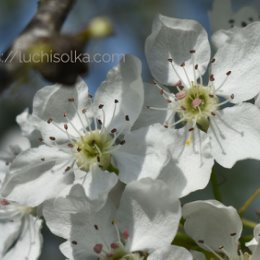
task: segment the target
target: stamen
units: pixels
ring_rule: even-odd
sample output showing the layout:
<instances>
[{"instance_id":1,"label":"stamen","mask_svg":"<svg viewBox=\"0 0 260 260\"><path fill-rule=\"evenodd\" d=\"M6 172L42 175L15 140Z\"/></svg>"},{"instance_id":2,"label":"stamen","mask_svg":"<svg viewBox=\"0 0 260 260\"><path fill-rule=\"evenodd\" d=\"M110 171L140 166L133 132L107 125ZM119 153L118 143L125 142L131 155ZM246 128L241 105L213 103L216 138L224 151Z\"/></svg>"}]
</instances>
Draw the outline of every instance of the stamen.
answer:
<instances>
[{"instance_id":1,"label":"stamen","mask_svg":"<svg viewBox=\"0 0 260 260\"><path fill-rule=\"evenodd\" d=\"M175 94L175 95L178 101L179 100L184 99L186 96L186 92L185 91L181 91Z\"/></svg>"},{"instance_id":2,"label":"stamen","mask_svg":"<svg viewBox=\"0 0 260 260\"><path fill-rule=\"evenodd\" d=\"M192 106L193 108L197 108L201 105L202 101L200 98L196 98L192 100Z\"/></svg>"},{"instance_id":3,"label":"stamen","mask_svg":"<svg viewBox=\"0 0 260 260\"><path fill-rule=\"evenodd\" d=\"M79 136L80 138L82 135L74 125L70 119L68 117L68 113L65 112L64 115L64 119L65 117L67 121L72 127Z\"/></svg>"},{"instance_id":4,"label":"stamen","mask_svg":"<svg viewBox=\"0 0 260 260\"><path fill-rule=\"evenodd\" d=\"M79 113L77 108L75 104L75 99L73 98L69 98L68 101L72 104L73 108L77 115L82 126L84 134L86 132L85 127L85 126L82 119L80 114Z\"/></svg>"},{"instance_id":5,"label":"stamen","mask_svg":"<svg viewBox=\"0 0 260 260\"><path fill-rule=\"evenodd\" d=\"M119 102L116 98L114 101L114 107L112 116L112 120L111 121L114 119L117 107L117 105Z\"/></svg>"},{"instance_id":6,"label":"stamen","mask_svg":"<svg viewBox=\"0 0 260 260\"><path fill-rule=\"evenodd\" d=\"M103 246L102 244L96 244L93 248L94 252L98 254L100 254L102 252Z\"/></svg>"},{"instance_id":7,"label":"stamen","mask_svg":"<svg viewBox=\"0 0 260 260\"><path fill-rule=\"evenodd\" d=\"M192 83L185 68L185 63L182 63L181 66L183 69L186 77L190 87L191 85L192 87Z\"/></svg>"},{"instance_id":8,"label":"stamen","mask_svg":"<svg viewBox=\"0 0 260 260\"><path fill-rule=\"evenodd\" d=\"M218 88L215 89L215 92L219 91L225 84L228 79L228 78L231 74L231 71L228 71L226 74L226 76L222 83L220 84Z\"/></svg>"},{"instance_id":9,"label":"stamen","mask_svg":"<svg viewBox=\"0 0 260 260\"><path fill-rule=\"evenodd\" d=\"M158 81L157 83L154 79L153 82L153 84L160 90L160 94L166 99L168 99L170 96L170 94L163 88L158 84Z\"/></svg>"},{"instance_id":10,"label":"stamen","mask_svg":"<svg viewBox=\"0 0 260 260\"><path fill-rule=\"evenodd\" d=\"M146 107L147 109L161 111L166 111L169 109L167 107L163 108L161 107L147 106Z\"/></svg>"},{"instance_id":11,"label":"stamen","mask_svg":"<svg viewBox=\"0 0 260 260\"><path fill-rule=\"evenodd\" d=\"M194 55L196 51L194 50L190 50L192 63L193 71L194 82L196 82L198 84L197 80L195 64L195 60L193 59L195 59L195 55Z\"/></svg>"},{"instance_id":12,"label":"stamen","mask_svg":"<svg viewBox=\"0 0 260 260\"><path fill-rule=\"evenodd\" d=\"M231 125L225 121L219 113L216 113L216 114L218 118L225 126L229 128L235 132L239 134L243 137L244 136L244 132L243 131L239 131L236 129Z\"/></svg>"},{"instance_id":13,"label":"stamen","mask_svg":"<svg viewBox=\"0 0 260 260\"><path fill-rule=\"evenodd\" d=\"M226 155L226 153L223 147L221 142L220 141L218 136L212 123L212 119L210 122L211 129L215 138L216 138L216 140L222 152L222 154Z\"/></svg>"},{"instance_id":14,"label":"stamen","mask_svg":"<svg viewBox=\"0 0 260 260\"><path fill-rule=\"evenodd\" d=\"M129 238L129 234L128 230L124 230L122 234L124 240L127 240Z\"/></svg>"},{"instance_id":15,"label":"stamen","mask_svg":"<svg viewBox=\"0 0 260 260\"><path fill-rule=\"evenodd\" d=\"M186 87L184 82L180 75L177 71L173 63L173 59L171 58L169 58L168 61L170 63L173 70L181 82L183 82L184 86Z\"/></svg>"},{"instance_id":16,"label":"stamen","mask_svg":"<svg viewBox=\"0 0 260 260\"><path fill-rule=\"evenodd\" d=\"M85 107L83 110L82 108L82 113L84 116L85 120L87 124L86 130L92 131L92 129L93 131L92 126L89 120L89 119L86 114L87 110Z\"/></svg>"},{"instance_id":17,"label":"stamen","mask_svg":"<svg viewBox=\"0 0 260 260\"><path fill-rule=\"evenodd\" d=\"M10 204L10 202L8 200L4 199L0 199L0 205L2 206L6 206Z\"/></svg>"}]
</instances>

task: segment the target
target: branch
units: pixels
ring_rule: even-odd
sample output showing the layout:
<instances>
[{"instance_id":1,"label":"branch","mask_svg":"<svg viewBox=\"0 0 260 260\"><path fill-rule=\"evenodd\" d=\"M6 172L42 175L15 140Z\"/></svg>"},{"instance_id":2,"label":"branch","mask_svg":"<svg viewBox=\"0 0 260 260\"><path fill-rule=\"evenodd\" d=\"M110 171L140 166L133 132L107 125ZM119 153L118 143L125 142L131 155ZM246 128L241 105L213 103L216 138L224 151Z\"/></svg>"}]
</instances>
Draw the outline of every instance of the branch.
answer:
<instances>
[{"instance_id":1,"label":"branch","mask_svg":"<svg viewBox=\"0 0 260 260\"><path fill-rule=\"evenodd\" d=\"M84 43L67 35L60 35L60 30L69 12L72 8L76 0L40 0L38 3L38 11L26 27L4 54L0 66L0 81L1 91L8 87L12 82L23 75L28 68L28 64L25 65L21 58L34 54L39 46L38 50L42 50L42 43L55 53L55 52L62 53L66 53L72 50L78 52L82 52L84 47L85 41ZM84 64L77 64L76 68L73 68L69 79L66 79L63 72L63 78L61 79L64 64L55 64L49 65L53 68L45 68L48 64L36 64L30 63L30 67L37 70L48 80L55 82L60 82L66 84L73 84L75 81L78 75L86 71Z\"/></svg>"}]
</instances>

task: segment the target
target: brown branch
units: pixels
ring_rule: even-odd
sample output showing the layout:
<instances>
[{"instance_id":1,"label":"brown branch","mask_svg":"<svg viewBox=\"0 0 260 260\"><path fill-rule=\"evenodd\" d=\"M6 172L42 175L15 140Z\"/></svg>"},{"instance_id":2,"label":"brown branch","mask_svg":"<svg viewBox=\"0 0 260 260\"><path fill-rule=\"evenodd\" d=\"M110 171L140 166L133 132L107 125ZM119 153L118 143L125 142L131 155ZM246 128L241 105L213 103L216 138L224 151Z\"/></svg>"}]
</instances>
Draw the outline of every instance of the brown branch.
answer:
<instances>
[{"instance_id":1,"label":"brown branch","mask_svg":"<svg viewBox=\"0 0 260 260\"><path fill-rule=\"evenodd\" d=\"M23 75L28 67L28 64L25 65L21 60L22 55L32 54L31 49L33 47L34 55L38 47L41 51L43 43L46 49L46 46L55 53L68 53L73 50L77 53L82 53L85 43L80 41L75 37L60 34L60 30L68 14L72 8L76 0L40 0L38 3L38 9L35 15L26 27L4 54L0 66L0 81L1 91L8 87L11 83ZM79 74L81 74L86 71L85 64L67 64L57 63L59 64L30 64L30 68L38 70L47 80L67 84L73 84ZM69 72L70 76L65 74Z\"/></svg>"}]
</instances>

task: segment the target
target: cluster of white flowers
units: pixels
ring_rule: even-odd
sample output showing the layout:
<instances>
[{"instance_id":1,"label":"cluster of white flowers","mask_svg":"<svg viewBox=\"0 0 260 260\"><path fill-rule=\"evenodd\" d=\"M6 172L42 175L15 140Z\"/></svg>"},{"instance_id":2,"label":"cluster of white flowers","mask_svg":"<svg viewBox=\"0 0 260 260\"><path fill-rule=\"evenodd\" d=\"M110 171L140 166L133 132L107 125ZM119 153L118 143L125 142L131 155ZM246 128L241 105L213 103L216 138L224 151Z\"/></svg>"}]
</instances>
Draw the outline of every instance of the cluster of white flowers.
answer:
<instances>
[{"instance_id":1,"label":"cluster of white flowers","mask_svg":"<svg viewBox=\"0 0 260 260\"><path fill-rule=\"evenodd\" d=\"M72 89L57 85L47 86L37 92L34 98L32 113L27 110L16 118L21 131L13 137L7 148L0 155L0 260L37 260L41 252L42 237L40 232L43 220L52 233L67 240L59 247L66 258L72 260L200 260L207 259L232 260L260 260L260 225L255 226L253 239L247 245L249 249L240 248L239 240L242 230L241 219L235 208L226 206L216 200L196 201L181 206L180 199L192 192L204 188L208 184L215 161L224 167L231 168L237 161L250 158L260 160L260 122L259 97L255 103L251 102L260 92L260 22L255 22L242 28L235 28L221 44L216 44L217 51L212 56L207 33L197 21L176 19L159 15L154 21L151 33L146 40L145 51L149 67L154 80L152 84L144 83L141 76L141 62L134 56L126 55L119 65L112 69L93 97L89 95L87 84L80 79ZM178 230L195 240L193 247L187 243L174 243Z\"/></svg>"}]
</instances>

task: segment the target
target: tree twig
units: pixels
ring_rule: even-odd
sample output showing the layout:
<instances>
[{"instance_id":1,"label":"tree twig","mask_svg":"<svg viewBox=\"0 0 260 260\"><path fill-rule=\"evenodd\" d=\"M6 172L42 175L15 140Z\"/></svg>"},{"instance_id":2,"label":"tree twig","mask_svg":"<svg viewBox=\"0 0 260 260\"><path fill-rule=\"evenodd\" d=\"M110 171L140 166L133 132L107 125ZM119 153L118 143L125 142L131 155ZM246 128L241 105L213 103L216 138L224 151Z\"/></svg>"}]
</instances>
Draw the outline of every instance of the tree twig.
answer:
<instances>
[{"instance_id":1,"label":"tree twig","mask_svg":"<svg viewBox=\"0 0 260 260\"><path fill-rule=\"evenodd\" d=\"M35 15L26 27L4 54L0 66L0 81L1 91L8 87L13 81L17 79L23 71L24 67L24 64L21 59L35 43L43 42L48 44L61 53L70 50L75 50L81 51L83 48L82 44L76 41L71 41L67 35L66 38L66 42L60 34L60 30L68 14L72 8L76 0L40 0L38 3L38 8ZM54 73L50 76L40 70L44 77L50 80L59 82L59 76L55 77ZM82 67L79 70L80 73L84 72ZM72 83L75 80L69 80L68 84ZM67 46L63 46L65 41ZM60 51L56 48L57 44Z\"/></svg>"}]
</instances>

